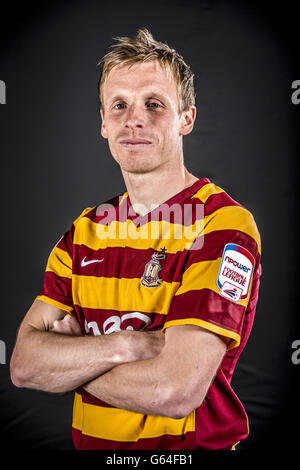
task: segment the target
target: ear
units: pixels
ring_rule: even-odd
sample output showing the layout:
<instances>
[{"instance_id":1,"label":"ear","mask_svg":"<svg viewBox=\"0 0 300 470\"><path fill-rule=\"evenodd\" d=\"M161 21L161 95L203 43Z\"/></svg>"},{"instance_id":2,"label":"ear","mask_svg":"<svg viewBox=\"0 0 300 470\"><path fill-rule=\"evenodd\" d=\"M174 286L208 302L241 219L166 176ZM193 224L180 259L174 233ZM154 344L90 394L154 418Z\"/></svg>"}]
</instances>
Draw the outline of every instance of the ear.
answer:
<instances>
[{"instance_id":1,"label":"ear","mask_svg":"<svg viewBox=\"0 0 300 470\"><path fill-rule=\"evenodd\" d=\"M182 112L181 120L182 120L180 128L180 135L187 135L192 131L194 124L196 116L196 108L195 106L191 106L188 110Z\"/></svg>"},{"instance_id":2,"label":"ear","mask_svg":"<svg viewBox=\"0 0 300 470\"><path fill-rule=\"evenodd\" d=\"M104 112L102 108L100 108L101 123L101 133L102 137L107 139L107 133L106 129L104 116Z\"/></svg>"}]
</instances>

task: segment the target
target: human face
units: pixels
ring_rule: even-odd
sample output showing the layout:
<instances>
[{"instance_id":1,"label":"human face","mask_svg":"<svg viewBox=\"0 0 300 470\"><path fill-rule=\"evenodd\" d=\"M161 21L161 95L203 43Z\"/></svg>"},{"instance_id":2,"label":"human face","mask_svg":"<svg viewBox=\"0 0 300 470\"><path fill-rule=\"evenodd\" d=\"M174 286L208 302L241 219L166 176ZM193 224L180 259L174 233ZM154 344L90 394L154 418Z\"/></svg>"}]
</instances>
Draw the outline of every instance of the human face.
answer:
<instances>
[{"instance_id":1,"label":"human face","mask_svg":"<svg viewBox=\"0 0 300 470\"><path fill-rule=\"evenodd\" d=\"M192 129L195 116L195 112L192 108L189 112L177 113L179 108L177 87L173 74L167 74L166 70L162 68L158 61L152 61L143 63L137 63L130 66L126 65L116 67L111 70L103 85L102 94L103 104L101 133L103 137L108 139L111 154L123 170L130 173L145 173L150 172L170 162L183 164L182 145L182 135L189 133Z\"/></svg>"}]
</instances>

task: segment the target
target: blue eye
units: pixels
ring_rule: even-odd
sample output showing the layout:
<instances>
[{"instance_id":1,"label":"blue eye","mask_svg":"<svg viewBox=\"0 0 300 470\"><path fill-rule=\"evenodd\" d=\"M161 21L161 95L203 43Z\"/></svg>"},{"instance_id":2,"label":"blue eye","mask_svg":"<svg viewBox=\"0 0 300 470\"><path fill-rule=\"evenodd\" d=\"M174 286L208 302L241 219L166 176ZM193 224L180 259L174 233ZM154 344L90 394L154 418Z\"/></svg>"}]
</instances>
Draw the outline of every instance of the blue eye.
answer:
<instances>
[{"instance_id":1,"label":"blue eye","mask_svg":"<svg viewBox=\"0 0 300 470\"><path fill-rule=\"evenodd\" d=\"M115 105L114 108L115 109L124 109L125 105L123 103L119 103Z\"/></svg>"},{"instance_id":2,"label":"blue eye","mask_svg":"<svg viewBox=\"0 0 300 470\"><path fill-rule=\"evenodd\" d=\"M159 104L155 102L150 102L152 103L148 103L148 106L152 108L156 108L161 106Z\"/></svg>"}]
</instances>

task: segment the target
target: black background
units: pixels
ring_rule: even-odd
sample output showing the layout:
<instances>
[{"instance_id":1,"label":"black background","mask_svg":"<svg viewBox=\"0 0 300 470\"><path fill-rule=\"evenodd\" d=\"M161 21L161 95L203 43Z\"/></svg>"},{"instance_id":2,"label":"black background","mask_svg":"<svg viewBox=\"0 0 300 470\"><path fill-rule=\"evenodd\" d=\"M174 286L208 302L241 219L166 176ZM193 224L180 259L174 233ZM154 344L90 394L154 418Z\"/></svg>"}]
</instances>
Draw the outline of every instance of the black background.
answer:
<instances>
[{"instance_id":1,"label":"black background","mask_svg":"<svg viewBox=\"0 0 300 470\"><path fill-rule=\"evenodd\" d=\"M300 337L297 303L297 274L298 252L296 235L297 209L297 159L299 152L299 127L300 107L291 103L292 81L300 79L298 42L299 16L295 2L280 4L240 1L154 1L148 4L117 1L112 2L72 1L44 3L37 6L28 2L19 4L12 2L1 13L0 52L0 79L6 82L7 104L0 107L1 203L1 296L0 339L6 343L6 365L0 365L0 449L12 447L31 450L73 449L71 434L72 394L54 395L15 388L10 381L9 362L19 324L41 288L45 267L50 250L84 208L93 206L125 190L118 166L110 156L107 142L101 138L97 91L99 69L97 65L115 36L134 35L139 28L147 27L156 39L167 43L181 53L194 72L197 97L197 117L194 131L184 139L184 153L187 168L198 177L207 176L253 213L262 237L262 276L260 294L253 331L236 368L232 385L248 412L251 436L238 447L247 450L292 449L296 447L299 422L297 379L300 373L300 365L291 364L292 342Z\"/></svg>"}]
</instances>

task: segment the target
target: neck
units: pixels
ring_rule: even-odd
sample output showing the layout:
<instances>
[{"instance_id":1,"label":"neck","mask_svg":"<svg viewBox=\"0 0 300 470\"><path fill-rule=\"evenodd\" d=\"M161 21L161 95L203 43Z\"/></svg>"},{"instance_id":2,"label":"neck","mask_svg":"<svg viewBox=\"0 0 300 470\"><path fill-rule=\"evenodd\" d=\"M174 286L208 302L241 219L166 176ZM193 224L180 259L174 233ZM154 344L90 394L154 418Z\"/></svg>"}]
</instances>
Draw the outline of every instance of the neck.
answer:
<instances>
[{"instance_id":1,"label":"neck","mask_svg":"<svg viewBox=\"0 0 300 470\"><path fill-rule=\"evenodd\" d=\"M162 169L161 167L150 172L144 173L129 173L121 169L132 206L136 213L143 216L178 193L190 186L199 179L187 171L187 169L183 166L177 167Z\"/></svg>"}]
</instances>

